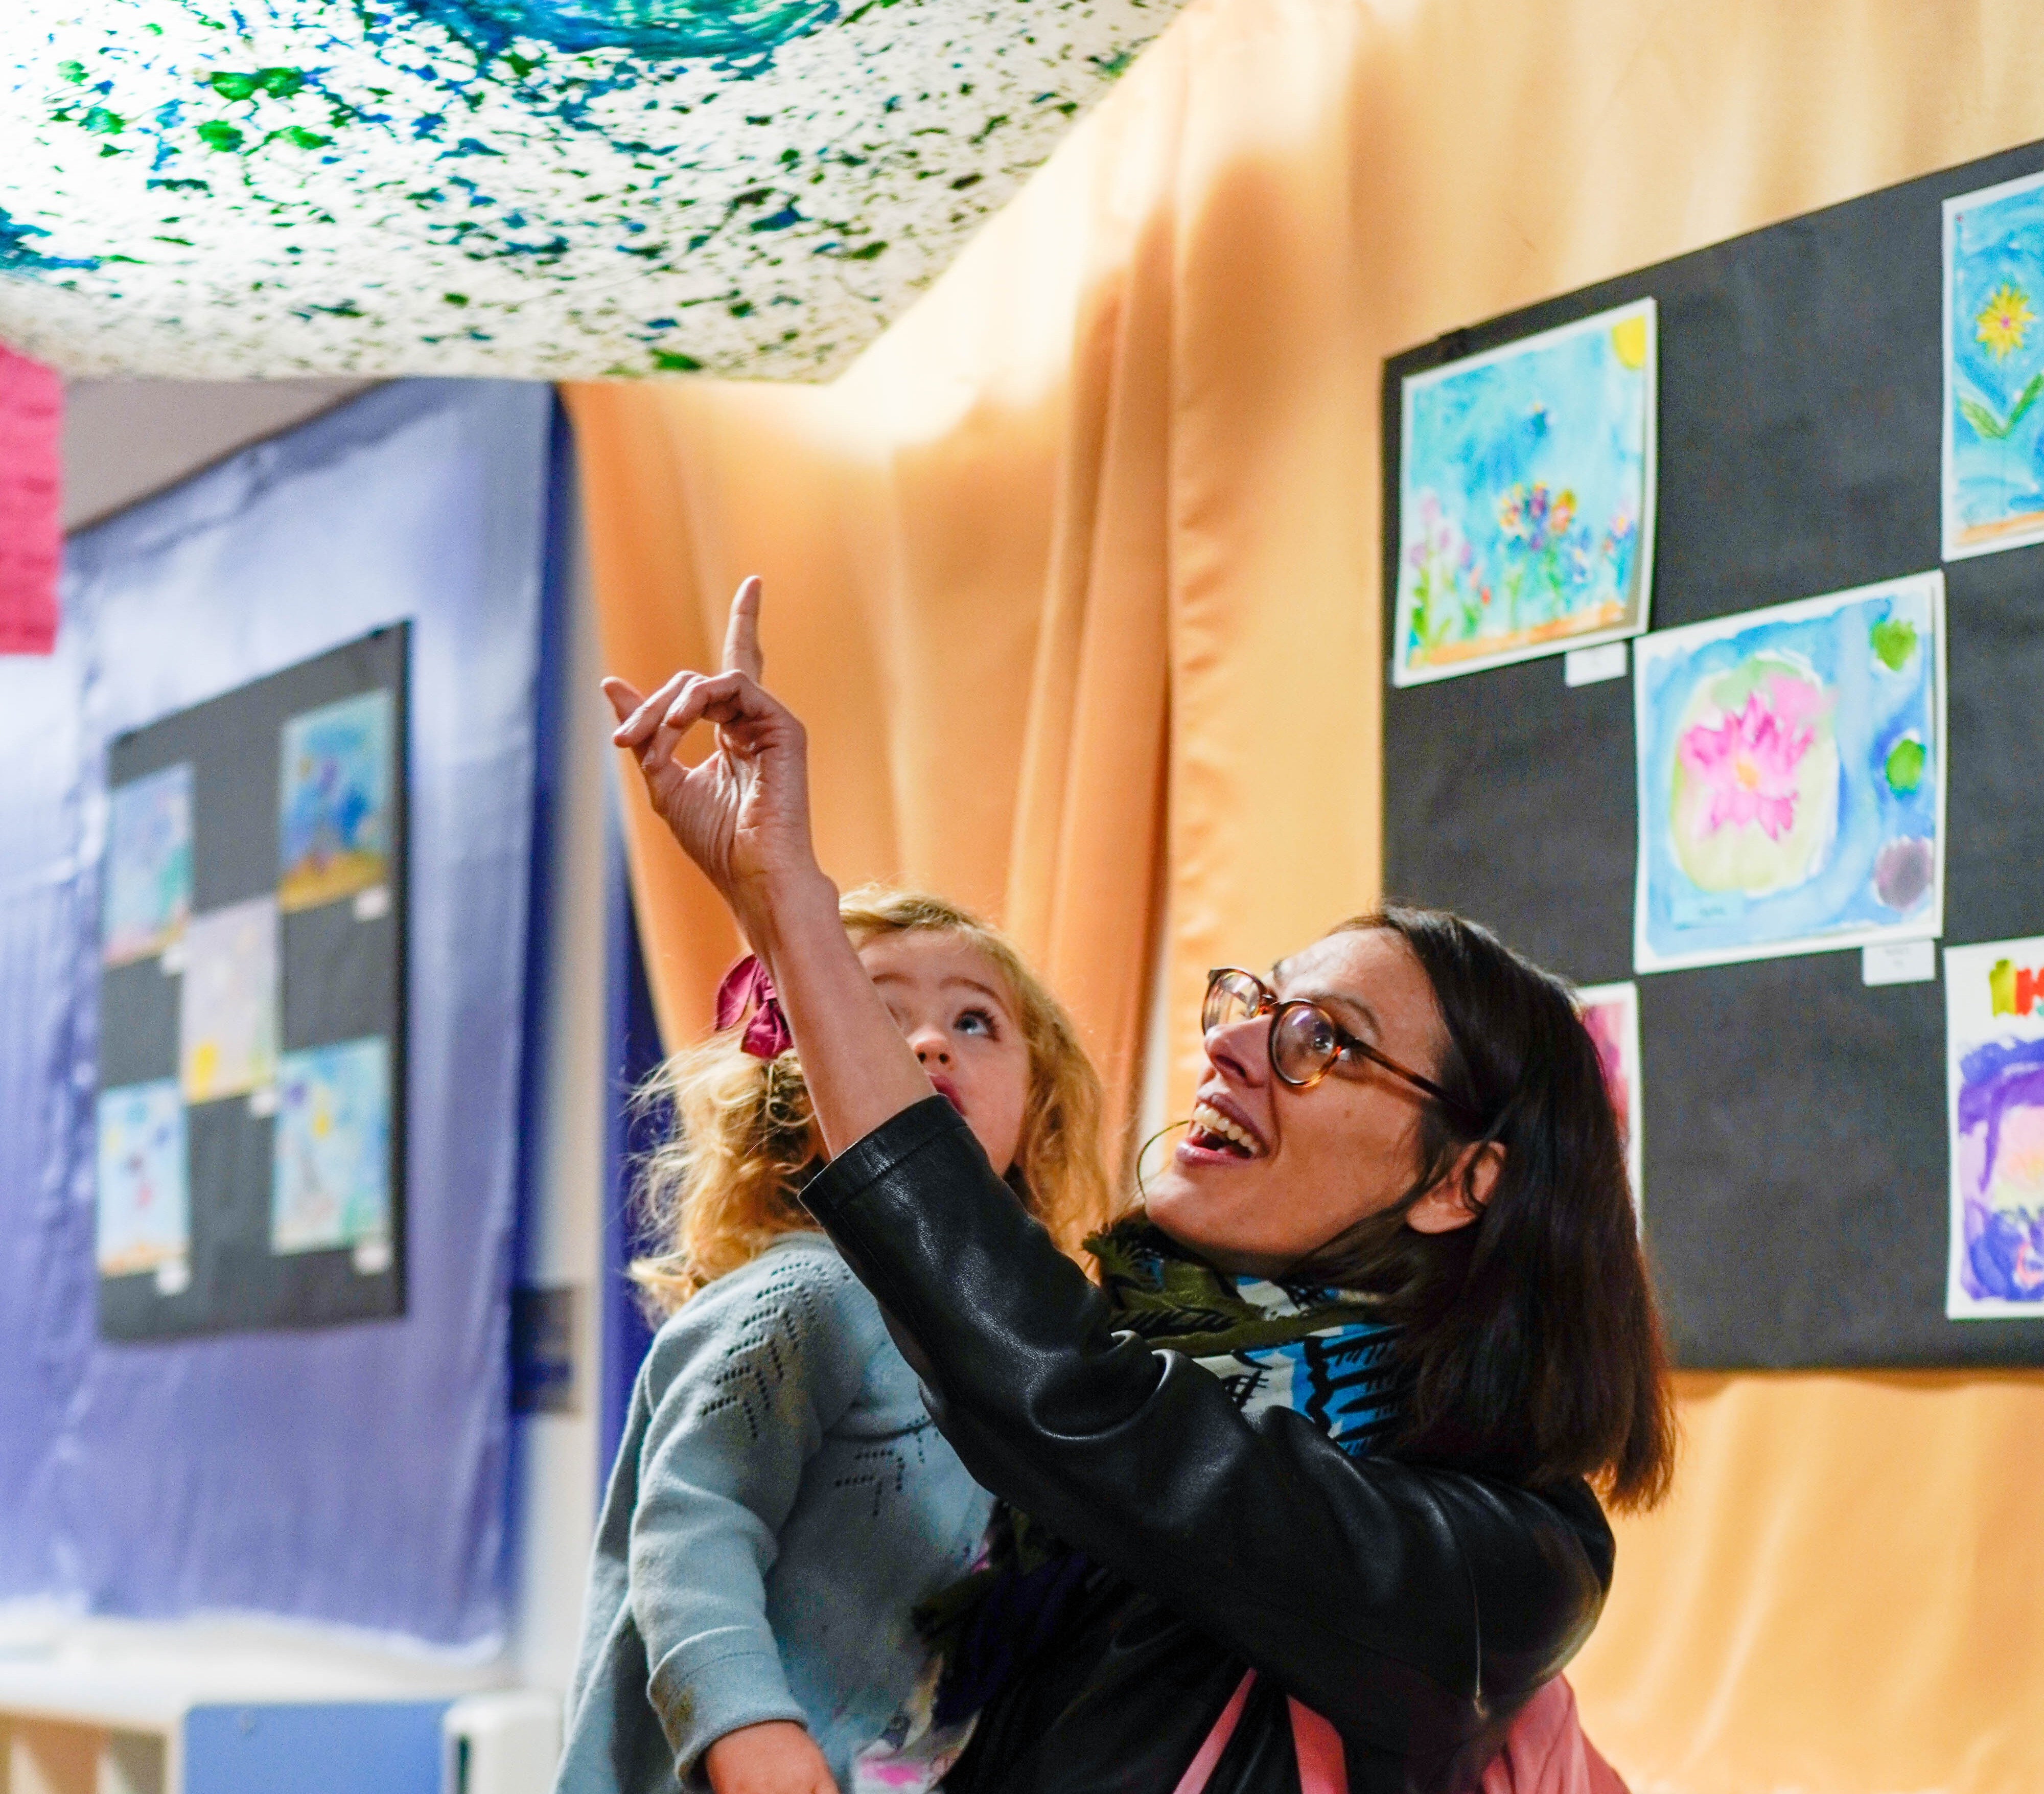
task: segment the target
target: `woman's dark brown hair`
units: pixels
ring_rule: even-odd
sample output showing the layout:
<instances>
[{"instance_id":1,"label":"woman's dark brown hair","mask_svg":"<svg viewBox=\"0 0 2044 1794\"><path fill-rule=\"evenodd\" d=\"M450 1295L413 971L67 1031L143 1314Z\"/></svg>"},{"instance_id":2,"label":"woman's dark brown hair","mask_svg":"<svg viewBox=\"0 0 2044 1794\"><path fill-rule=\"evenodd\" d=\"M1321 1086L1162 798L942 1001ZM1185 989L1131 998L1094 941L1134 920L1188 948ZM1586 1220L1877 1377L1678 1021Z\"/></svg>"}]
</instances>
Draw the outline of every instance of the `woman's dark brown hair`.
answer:
<instances>
[{"instance_id":1,"label":"woman's dark brown hair","mask_svg":"<svg viewBox=\"0 0 2044 1794\"><path fill-rule=\"evenodd\" d=\"M1391 1453L1404 1459L1477 1469L1529 1485L1588 1476L1618 1508L1649 1507L1666 1494L1673 1467L1675 1430L1662 1337L1639 1242L1620 1137L1595 1047L1563 984L1511 951L1485 929L1447 912L1392 905L1342 924L1335 932L1384 930L1400 937L1429 976L1447 1035L1434 1077L1477 1119L1464 1121L1430 1103L1421 1127L1420 1176L1400 1203L1361 1223L1314 1258L1315 1274L1381 1293L1404 1326L1404 1415ZM1404 1211L1452 1171L1466 1147L1494 1139L1504 1157L1478 1220L1445 1234L1424 1234L1404 1225Z\"/></svg>"}]
</instances>

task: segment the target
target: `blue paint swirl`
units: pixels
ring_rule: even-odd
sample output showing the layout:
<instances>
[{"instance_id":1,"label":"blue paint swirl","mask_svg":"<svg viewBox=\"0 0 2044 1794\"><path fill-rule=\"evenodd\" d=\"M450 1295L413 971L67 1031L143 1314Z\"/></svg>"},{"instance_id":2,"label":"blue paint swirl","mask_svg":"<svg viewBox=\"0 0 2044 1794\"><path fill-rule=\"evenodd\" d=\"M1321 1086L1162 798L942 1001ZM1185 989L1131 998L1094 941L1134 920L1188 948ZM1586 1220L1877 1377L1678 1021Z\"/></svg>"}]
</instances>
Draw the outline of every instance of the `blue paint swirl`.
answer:
<instances>
[{"instance_id":1,"label":"blue paint swirl","mask_svg":"<svg viewBox=\"0 0 2044 1794\"><path fill-rule=\"evenodd\" d=\"M703 58L764 57L778 47L836 17L837 0L401 0L407 10L495 54L518 40L541 41L571 53L620 48L647 58Z\"/></svg>"},{"instance_id":2,"label":"blue paint swirl","mask_svg":"<svg viewBox=\"0 0 2044 1794\"><path fill-rule=\"evenodd\" d=\"M28 241L32 237L48 237L51 233L42 228L16 221L5 208L0 208L0 273L13 275L40 274L73 270L91 271L101 266L99 257L68 258L52 256L39 251Z\"/></svg>"}]
</instances>

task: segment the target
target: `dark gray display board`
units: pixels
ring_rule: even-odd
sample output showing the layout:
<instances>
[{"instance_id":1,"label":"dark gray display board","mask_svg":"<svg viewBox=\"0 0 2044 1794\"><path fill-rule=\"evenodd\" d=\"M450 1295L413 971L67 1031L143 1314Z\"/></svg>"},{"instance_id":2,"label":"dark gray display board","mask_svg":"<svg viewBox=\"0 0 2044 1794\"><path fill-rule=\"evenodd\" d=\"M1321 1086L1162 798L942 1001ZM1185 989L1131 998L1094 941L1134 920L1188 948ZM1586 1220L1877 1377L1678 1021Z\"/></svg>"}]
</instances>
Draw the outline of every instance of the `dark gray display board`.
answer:
<instances>
[{"instance_id":1,"label":"dark gray display board","mask_svg":"<svg viewBox=\"0 0 2044 1794\"><path fill-rule=\"evenodd\" d=\"M103 1337L130 1341L237 1329L310 1326L404 1312L405 1007L408 626L398 624L118 738L110 749L99 1051L99 1326Z\"/></svg>"},{"instance_id":2,"label":"dark gray display board","mask_svg":"<svg viewBox=\"0 0 2044 1794\"><path fill-rule=\"evenodd\" d=\"M2044 1322L1946 1320L1947 1177L1942 982L1866 988L1857 950L1641 976L1645 1207L1649 1245L1679 1362L1701 1369L2044 1364ZM1648 295L1659 307L1658 502L1652 625L1677 626L1938 567L1940 554L1942 199L2044 168L2044 148L2032 146L1804 217L1444 338L1387 363L1384 387L1386 645L1397 584L1400 377ZM1463 911L1555 971L1585 984L1631 979L1636 804L1631 679L1567 688L1558 656L1385 693L1386 891ZM1948 564L1949 781L1945 941L1955 945L2044 931L2044 552L2036 546Z\"/></svg>"}]
</instances>

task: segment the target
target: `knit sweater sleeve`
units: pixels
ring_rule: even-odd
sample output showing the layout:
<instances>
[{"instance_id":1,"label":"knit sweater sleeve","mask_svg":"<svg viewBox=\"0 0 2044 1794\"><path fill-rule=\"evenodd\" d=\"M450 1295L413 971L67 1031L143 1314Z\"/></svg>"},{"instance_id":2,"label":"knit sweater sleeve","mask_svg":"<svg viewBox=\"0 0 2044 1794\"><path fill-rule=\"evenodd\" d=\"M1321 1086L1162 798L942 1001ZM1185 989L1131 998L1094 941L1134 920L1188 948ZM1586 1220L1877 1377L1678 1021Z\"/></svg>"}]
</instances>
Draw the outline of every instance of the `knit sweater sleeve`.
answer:
<instances>
[{"instance_id":1,"label":"knit sweater sleeve","mask_svg":"<svg viewBox=\"0 0 2044 1794\"><path fill-rule=\"evenodd\" d=\"M633 1619L646 1645L651 1695L685 1786L702 1786L696 1769L707 1747L728 1731L767 1720L802 1720L766 1617L766 1581L807 1464L855 1398L866 1366L885 1336L869 1338L853 1298L858 1288L840 1258L821 1241L790 1240L709 1286L663 1326L650 1352L647 1373L651 1412L640 1459L638 1497L631 1522L629 1585Z\"/></svg>"}]
</instances>

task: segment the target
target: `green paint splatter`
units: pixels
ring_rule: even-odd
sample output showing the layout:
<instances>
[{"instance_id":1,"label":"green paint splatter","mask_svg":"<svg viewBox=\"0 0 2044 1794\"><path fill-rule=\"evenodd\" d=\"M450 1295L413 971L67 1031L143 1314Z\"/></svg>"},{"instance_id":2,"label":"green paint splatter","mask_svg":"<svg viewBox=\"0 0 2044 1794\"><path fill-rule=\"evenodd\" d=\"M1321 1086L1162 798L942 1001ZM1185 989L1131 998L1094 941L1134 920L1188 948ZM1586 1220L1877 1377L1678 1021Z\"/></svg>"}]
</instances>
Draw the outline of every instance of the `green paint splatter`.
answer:
<instances>
[{"instance_id":1,"label":"green paint splatter","mask_svg":"<svg viewBox=\"0 0 2044 1794\"><path fill-rule=\"evenodd\" d=\"M443 298L445 303L459 307L465 307L471 302L469 296L460 293L450 291L444 294Z\"/></svg>"},{"instance_id":2,"label":"green paint splatter","mask_svg":"<svg viewBox=\"0 0 2044 1794\"><path fill-rule=\"evenodd\" d=\"M1920 738L1912 734L1905 736L1894 744L1886 758L1883 772L1889 787L1898 795L1907 796L1916 791L1922 782L1927 758L1927 748Z\"/></svg>"},{"instance_id":3,"label":"green paint splatter","mask_svg":"<svg viewBox=\"0 0 2044 1794\"><path fill-rule=\"evenodd\" d=\"M309 150L328 146L332 142L332 137L300 126L290 126L278 133L282 138L299 148Z\"/></svg>"},{"instance_id":4,"label":"green paint splatter","mask_svg":"<svg viewBox=\"0 0 2044 1794\"><path fill-rule=\"evenodd\" d=\"M211 150L225 152L239 150L244 140L244 133L237 127L225 121L210 120L202 122L197 128L196 134Z\"/></svg>"},{"instance_id":5,"label":"green paint splatter","mask_svg":"<svg viewBox=\"0 0 2044 1794\"><path fill-rule=\"evenodd\" d=\"M843 259L863 261L875 260L889 245L884 239L865 244L857 249L847 252Z\"/></svg>"},{"instance_id":6,"label":"green paint splatter","mask_svg":"<svg viewBox=\"0 0 2044 1794\"><path fill-rule=\"evenodd\" d=\"M249 101L259 94L278 98L288 98L298 94L305 86L306 76L302 69L287 67L271 67L245 71L217 71L209 77L208 84L218 96L232 102Z\"/></svg>"},{"instance_id":7,"label":"green paint splatter","mask_svg":"<svg viewBox=\"0 0 2044 1794\"><path fill-rule=\"evenodd\" d=\"M72 84L82 84L86 79L86 71L82 63L75 60L66 60L57 64L57 71L62 80Z\"/></svg>"},{"instance_id":8,"label":"green paint splatter","mask_svg":"<svg viewBox=\"0 0 2044 1794\"><path fill-rule=\"evenodd\" d=\"M1871 631L1871 648L1877 657L1892 671L1901 672L1916 648L1918 635L1915 625L1906 620L1887 618L1874 624Z\"/></svg>"},{"instance_id":9,"label":"green paint splatter","mask_svg":"<svg viewBox=\"0 0 2044 1794\"><path fill-rule=\"evenodd\" d=\"M703 365L698 360L683 352L656 348L651 352L651 360L656 370L665 372L690 372L700 371Z\"/></svg>"},{"instance_id":10,"label":"green paint splatter","mask_svg":"<svg viewBox=\"0 0 2044 1794\"><path fill-rule=\"evenodd\" d=\"M95 106L87 110L80 121L83 129L92 134L106 136L117 135L125 128L126 120L105 106Z\"/></svg>"}]
</instances>

